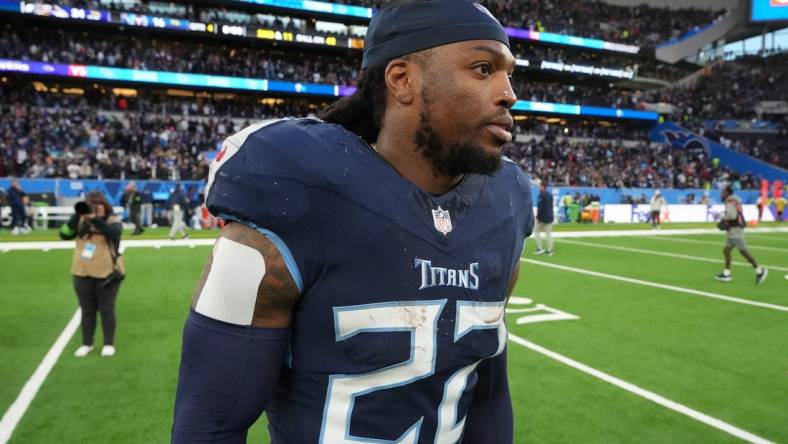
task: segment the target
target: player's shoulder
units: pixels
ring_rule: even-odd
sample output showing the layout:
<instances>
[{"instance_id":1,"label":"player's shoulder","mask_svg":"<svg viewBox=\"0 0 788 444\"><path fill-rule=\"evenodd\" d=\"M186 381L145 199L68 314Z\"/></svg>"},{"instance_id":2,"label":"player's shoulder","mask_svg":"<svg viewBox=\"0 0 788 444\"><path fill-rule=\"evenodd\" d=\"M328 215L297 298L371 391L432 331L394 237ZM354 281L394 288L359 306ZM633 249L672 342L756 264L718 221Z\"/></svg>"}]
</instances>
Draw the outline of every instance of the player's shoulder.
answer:
<instances>
[{"instance_id":1,"label":"player's shoulder","mask_svg":"<svg viewBox=\"0 0 788 444\"><path fill-rule=\"evenodd\" d=\"M493 177L493 182L494 186L503 190L507 190L511 193L520 194L530 196L532 183L530 176L514 161L503 155L501 161L501 168Z\"/></svg>"},{"instance_id":2,"label":"player's shoulder","mask_svg":"<svg viewBox=\"0 0 788 444\"><path fill-rule=\"evenodd\" d=\"M209 176L209 190L216 179L224 180L254 176L267 176L293 180L308 184L318 183L332 177L336 177L336 170L341 167L337 161L339 155L347 146L362 143L358 137L339 126L314 118L286 118L262 121L247 127L229 137L223 142L221 150L211 165Z\"/></svg>"},{"instance_id":3,"label":"player's shoulder","mask_svg":"<svg viewBox=\"0 0 788 444\"><path fill-rule=\"evenodd\" d=\"M491 195L497 200L499 205L515 219L525 237L531 234L534 223L532 193L532 184L530 176L516 163L503 155L501 162L501 167L491 180Z\"/></svg>"},{"instance_id":4,"label":"player's shoulder","mask_svg":"<svg viewBox=\"0 0 788 444\"><path fill-rule=\"evenodd\" d=\"M252 144L280 143L298 144L304 141L311 141L316 145L336 139L349 139L354 136L337 125L329 123L313 117L305 118L283 118L263 121L242 130L231 138L249 139Z\"/></svg>"},{"instance_id":5,"label":"player's shoulder","mask_svg":"<svg viewBox=\"0 0 788 444\"><path fill-rule=\"evenodd\" d=\"M286 118L260 122L244 129L228 138L224 143L222 150L236 148L243 153L248 167L251 172L266 165L273 166L270 160L295 161L326 158L334 155L340 144L358 143L358 139L353 135L340 127L315 118Z\"/></svg>"}]
</instances>

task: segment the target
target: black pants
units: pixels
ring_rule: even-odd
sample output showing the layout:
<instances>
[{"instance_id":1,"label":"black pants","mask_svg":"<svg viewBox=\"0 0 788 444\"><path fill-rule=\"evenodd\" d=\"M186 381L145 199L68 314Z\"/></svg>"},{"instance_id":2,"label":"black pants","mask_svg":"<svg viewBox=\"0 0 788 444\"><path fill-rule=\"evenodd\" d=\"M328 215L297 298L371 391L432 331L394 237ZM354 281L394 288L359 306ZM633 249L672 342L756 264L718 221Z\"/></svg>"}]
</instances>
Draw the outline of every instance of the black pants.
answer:
<instances>
[{"instance_id":1,"label":"black pants","mask_svg":"<svg viewBox=\"0 0 788 444\"><path fill-rule=\"evenodd\" d=\"M129 218L131 222L135 228L133 233L139 233L143 231L141 225L141 218L140 207L130 208L130 214Z\"/></svg>"},{"instance_id":2,"label":"black pants","mask_svg":"<svg viewBox=\"0 0 788 444\"><path fill-rule=\"evenodd\" d=\"M12 207L12 221L11 228L19 227L20 228L25 225L26 218L25 211L24 207L18 208L20 207Z\"/></svg>"},{"instance_id":3,"label":"black pants","mask_svg":"<svg viewBox=\"0 0 788 444\"><path fill-rule=\"evenodd\" d=\"M83 345L93 345L96 323L97 311L101 313L102 327L104 338L104 345L113 345L116 327L115 304L119 288L121 282L116 282L106 287L101 287L100 283L104 280L94 278L73 276L73 283L82 312L81 323L81 328L83 339Z\"/></svg>"}]
</instances>

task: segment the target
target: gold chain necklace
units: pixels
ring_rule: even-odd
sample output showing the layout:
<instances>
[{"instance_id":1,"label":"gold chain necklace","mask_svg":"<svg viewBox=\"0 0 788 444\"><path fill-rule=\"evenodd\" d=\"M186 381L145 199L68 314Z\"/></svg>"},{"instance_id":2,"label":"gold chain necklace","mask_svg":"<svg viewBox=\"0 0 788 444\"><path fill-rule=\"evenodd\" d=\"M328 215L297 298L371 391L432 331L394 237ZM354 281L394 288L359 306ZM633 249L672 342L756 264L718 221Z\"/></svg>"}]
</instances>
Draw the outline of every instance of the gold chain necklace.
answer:
<instances>
[{"instance_id":1,"label":"gold chain necklace","mask_svg":"<svg viewBox=\"0 0 788 444\"><path fill-rule=\"evenodd\" d=\"M377 143L373 143L369 145L377 154L383 156L378 148Z\"/></svg>"}]
</instances>

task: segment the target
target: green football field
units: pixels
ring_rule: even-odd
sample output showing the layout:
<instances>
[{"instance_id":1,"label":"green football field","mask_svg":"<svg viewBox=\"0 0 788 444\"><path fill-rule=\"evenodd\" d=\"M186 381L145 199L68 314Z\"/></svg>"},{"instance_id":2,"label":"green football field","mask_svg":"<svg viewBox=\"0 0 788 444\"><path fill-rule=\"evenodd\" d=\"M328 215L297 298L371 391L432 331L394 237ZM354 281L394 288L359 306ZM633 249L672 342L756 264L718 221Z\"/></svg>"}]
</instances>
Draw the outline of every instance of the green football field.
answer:
<instances>
[{"instance_id":1,"label":"green football field","mask_svg":"<svg viewBox=\"0 0 788 444\"><path fill-rule=\"evenodd\" d=\"M534 256L532 239L523 254L520 278L509 306L509 375L515 411L517 442L560 443L570 442L597 443L634 442L665 443L788 442L788 279L788 232L758 233L750 229L747 238L755 258L771 271L766 283L756 287L753 270L735 253L732 283L717 283L712 277L721 270L722 234L557 238L554 257ZM96 352L81 360L71 355L79 344L79 332L70 337L61 356L49 356L55 364L14 428L10 443L168 443L180 348L181 330L191 296L209 246L136 247L125 250L128 276L118 298L117 356L103 359ZM69 279L70 249L0 251L0 414L6 413L75 315L77 304ZM263 421L251 431L249 442L268 443Z\"/></svg>"}]
</instances>

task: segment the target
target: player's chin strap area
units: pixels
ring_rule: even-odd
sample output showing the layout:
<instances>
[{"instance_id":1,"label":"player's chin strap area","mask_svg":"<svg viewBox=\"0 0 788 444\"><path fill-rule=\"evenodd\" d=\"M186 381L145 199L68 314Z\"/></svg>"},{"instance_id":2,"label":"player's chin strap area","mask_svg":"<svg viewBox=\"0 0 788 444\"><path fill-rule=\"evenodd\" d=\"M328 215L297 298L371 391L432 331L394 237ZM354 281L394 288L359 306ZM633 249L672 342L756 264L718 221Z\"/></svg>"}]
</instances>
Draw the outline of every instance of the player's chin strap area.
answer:
<instances>
[{"instance_id":1,"label":"player's chin strap area","mask_svg":"<svg viewBox=\"0 0 788 444\"><path fill-rule=\"evenodd\" d=\"M176 397L172 442L178 444L202 442L225 443L246 443L247 432L265 409L276 385L288 351L290 334L290 328L260 328L236 325L213 319L191 310L184 328L179 380Z\"/></svg>"}]
</instances>

